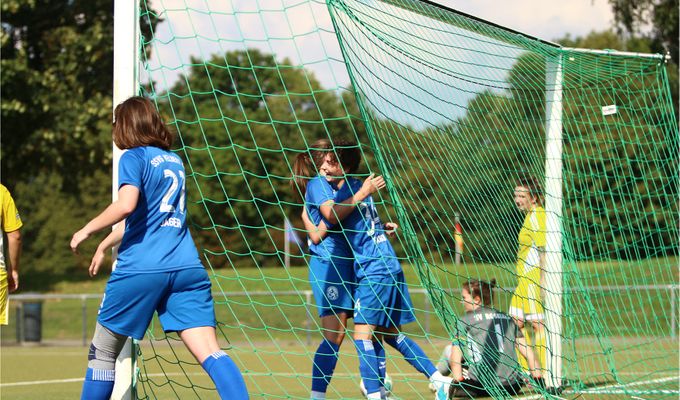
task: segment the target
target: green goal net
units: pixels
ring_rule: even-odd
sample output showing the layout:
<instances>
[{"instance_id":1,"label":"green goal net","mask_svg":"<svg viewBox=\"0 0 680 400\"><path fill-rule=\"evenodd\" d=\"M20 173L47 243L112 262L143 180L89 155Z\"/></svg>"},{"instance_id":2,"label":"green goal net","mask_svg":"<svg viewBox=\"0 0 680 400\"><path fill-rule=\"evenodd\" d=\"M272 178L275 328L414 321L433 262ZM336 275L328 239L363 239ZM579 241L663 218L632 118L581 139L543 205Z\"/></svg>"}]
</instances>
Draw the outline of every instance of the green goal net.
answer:
<instances>
[{"instance_id":1,"label":"green goal net","mask_svg":"<svg viewBox=\"0 0 680 400\"><path fill-rule=\"evenodd\" d=\"M309 399L313 355L323 335L309 284L306 236L300 217L303 204L290 187L293 160L319 138L356 140L364 159L357 178L373 173L385 176L388 188L375 195L382 220L399 222L399 234L392 241L403 266L418 320L404 328L435 362L451 339L463 311L460 288L470 278L498 280L494 306L507 313L518 278L516 270L518 235L524 217L512 201L518 177L532 175L543 185L547 220L546 281L541 282L546 319L546 341L539 344L544 373L565 387L563 396L591 395L600 398L647 396L678 397L678 189L680 145L677 124L662 56L563 48L425 1L395 0L168 1L141 2L139 17L161 20L154 31L140 39L144 47L139 91L151 97L178 135L176 151L184 159L187 172L187 202L192 233L212 278L220 342L243 371L252 398ZM155 321L139 349L135 392L139 398L215 398L212 383L174 335L165 335ZM433 398L426 379L388 348L387 369L395 397L406 399ZM352 341L346 339L326 398L360 398L358 360ZM525 395L549 396L543 389L527 387ZM494 398L508 396L501 388L488 387Z\"/></svg>"}]
</instances>

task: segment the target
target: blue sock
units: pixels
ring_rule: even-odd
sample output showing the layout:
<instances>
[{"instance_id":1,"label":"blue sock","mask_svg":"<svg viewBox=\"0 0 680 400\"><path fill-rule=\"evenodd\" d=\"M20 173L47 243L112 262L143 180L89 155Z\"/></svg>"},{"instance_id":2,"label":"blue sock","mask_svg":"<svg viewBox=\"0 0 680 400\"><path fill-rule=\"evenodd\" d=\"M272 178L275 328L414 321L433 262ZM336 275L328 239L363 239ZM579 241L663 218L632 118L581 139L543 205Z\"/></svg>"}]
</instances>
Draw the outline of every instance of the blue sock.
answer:
<instances>
[{"instance_id":1,"label":"blue sock","mask_svg":"<svg viewBox=\"0 0 680 400\"><path fill-rule=\"evenodd\" d=\"M384 386L385 379L386 373L386 362L385 349L383 345L382 341L373 341L373 344L375 351L378 364L378 371L380 379L381 386Z\"/></svg>"},{"instance_id":2,"label":"blue sock","mask_svg":"<svg viewBox=\"0 0 680 400\"><path fill-rule=\"evenodd\" d=\"M104 370L88 368L86 372L85 380L84 381L81 396L81 400L109 400L114 386L115 370Z\"/></svg>"},{"instance_id":3,"label":"blue sock","mask_svg":"<svg viewBox=\"0 0 680 400\"><path fill-rule=\"evenodd\" d=\"M228 355L221 350L212 354L203 361L202 365L204 369L209 375L214 382L221 399L246 400L249 398L245 382L238 368Z\"/></svg>"},{"instance_id":4,"label":"blue sock","mask_svg":"<svg viewBox=\"0 0 680 400\"><path fill-rule=\"evenodd\" d=\"M338 351L340 346L324 338L324 339L320 344L315 354L313 362L312 381L312 391L325 393L330 382L338 360Z\"/></svg>"},{"instance_id":5,"label":"blue sock","mask_svg":"<svg viewBox=\"0 0 680 400\"><path fill-rule=\"evenodd\" d=\"M433 363L429 359L420 346L414 341L402 334L400 334L396 337L386 337L385 340L388 344L398 350L405 358L407 362L411 364L414 368L425 375L429 378L437 370Z\"/></svg>"},{"instance_id":6,"label":"blue sock","mask_svg":"<svg viewBox=\"0 0 680 400\"><path fill-rule=\"evenodd\" d=\"M355 344L359 358L359 364L360 374L363 380L367 394L380 393L380 380L378 362L372 340L355 340Z\"/></svg>"}]
</instances>

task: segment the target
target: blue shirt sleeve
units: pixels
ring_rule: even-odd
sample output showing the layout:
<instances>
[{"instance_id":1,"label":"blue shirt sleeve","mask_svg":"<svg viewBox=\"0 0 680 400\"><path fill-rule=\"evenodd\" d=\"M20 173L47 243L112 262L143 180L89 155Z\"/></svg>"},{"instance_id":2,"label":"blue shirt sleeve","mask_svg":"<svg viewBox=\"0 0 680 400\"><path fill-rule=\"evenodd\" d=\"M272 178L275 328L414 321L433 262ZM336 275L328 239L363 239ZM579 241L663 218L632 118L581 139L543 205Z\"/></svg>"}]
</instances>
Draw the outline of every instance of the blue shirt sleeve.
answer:
<instances>
[{"instance_id":1,"label":"blue shirt sleeve","mask_svg":"<svg viewBox=\"0 0 680 400\"><path fill-rule=\"evenodd\" d=\"M119 181L118 186L119 190L123 186L128 184L136 187L141 190L142 188L142 180L144 164L144 160L134 151L128 150L121 157L119 163Z\"/></svg>"},{"instance_id":2,"label":"blue shirt sleeve","mask_svg":"<svg viewBox=\"0 0 680 400\"><path fill-rule=\"evenodd\" d=\"M307 187L308 197L308 201L313 205L317 207L325 203L329 200L334 200L334 194L332 189L328 183L324 182L320 179L314 179L309 182Z\"/></svg>"},{"instance_id":3,"label":"blue shirt sleeve","mask_svg":"<svg viewBox=\"0 0 680 400\"><path fill-rule=\"evenodd\" d=\"M330 200L335 200L335 195L330 185L324 179L314 179L308 182L307 189L306 201L308 204L308 212L310 211L310 207L317 210L310 212L310 216L315 215L318 211L318 220L312 218L313 222L318 225L322 220L329 229L333 229L336 225L327 221L320 212L320 206Z\"/></svg>"}]
</instances>

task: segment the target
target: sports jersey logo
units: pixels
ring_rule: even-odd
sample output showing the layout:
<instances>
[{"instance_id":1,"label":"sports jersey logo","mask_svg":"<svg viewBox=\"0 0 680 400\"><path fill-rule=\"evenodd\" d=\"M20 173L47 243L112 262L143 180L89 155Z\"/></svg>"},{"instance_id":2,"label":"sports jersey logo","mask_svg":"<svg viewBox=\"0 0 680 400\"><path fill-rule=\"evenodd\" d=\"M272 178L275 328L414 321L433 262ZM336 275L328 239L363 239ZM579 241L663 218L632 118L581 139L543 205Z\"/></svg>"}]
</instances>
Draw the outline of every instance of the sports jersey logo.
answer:
<instances>
[{"instance_id":1,"label":"sports jersey logo","mask_svg":"<svg viewBox=\"0 0 680 400\"><path fill-rule=\"evenodd\" d=\"M326 290L326 296L330 301L334 301L338 299L339 297L339 292L336 286L329 286Z\"/></svg>"}]
</instances>

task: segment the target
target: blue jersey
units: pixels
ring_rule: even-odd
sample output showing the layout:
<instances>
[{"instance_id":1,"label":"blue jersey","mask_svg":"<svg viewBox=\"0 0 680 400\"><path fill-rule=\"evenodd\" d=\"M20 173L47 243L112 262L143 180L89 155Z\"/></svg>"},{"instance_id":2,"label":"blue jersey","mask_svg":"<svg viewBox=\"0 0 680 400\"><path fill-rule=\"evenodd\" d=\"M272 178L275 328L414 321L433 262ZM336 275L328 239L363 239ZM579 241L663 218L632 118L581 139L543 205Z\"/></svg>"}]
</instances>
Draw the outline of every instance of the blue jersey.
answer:
<instances>
[{"instance_id":1,"label":"blue jersey","mask_svg":"<svg viewBox=\"0 0 680 400\"><path fill-rule=\"evenodd\" d=\"M127 217L125 231L119 250L116 272L124 273L145 273L174 271L189 268L201 267L196 248L186 225L185 202L185 171L181 159L171 152L154 147L136 147L125 152L120 159L119 168L119 188L125 185L132 185L139 189L140 194L136 209Z\"/></svg>"},{"instance_id":2,"label":"blue jersey","mask_svg":"<svg viewBox=\"0 0 680 400\"><path fill-rule=\"evenodd\" d=\"M378 215L373 199L369 196L357 206L351 214L341 221L341 225L354 253L356 274L358 280L366 276L395 276L402 271L400 263L386 235L384 226ZM352 196L361 188L362 182L353 178L348 178L345 183L336 194L336 202L341 202Z\"/></svg>"},{"instance_id":3,"label":"blue jersey","mask_svg":"<svg viewBox=\"0 0 680 400\"><path fill-rule=\"evenodd\" d=\"M320 211L320 206L330 200L334 202L338 188L333 187L323 176L317 176L308 182L306 190L305 202L308 215L313 224L317 226L323 221L329 228L328 233L324 239L317 244L309 243L309 249L312 254L324 259L329 259L332 257L337 257L349 260L353 259L353 253L345 235L325 220Z\"/></svg>"}]
</instances>

